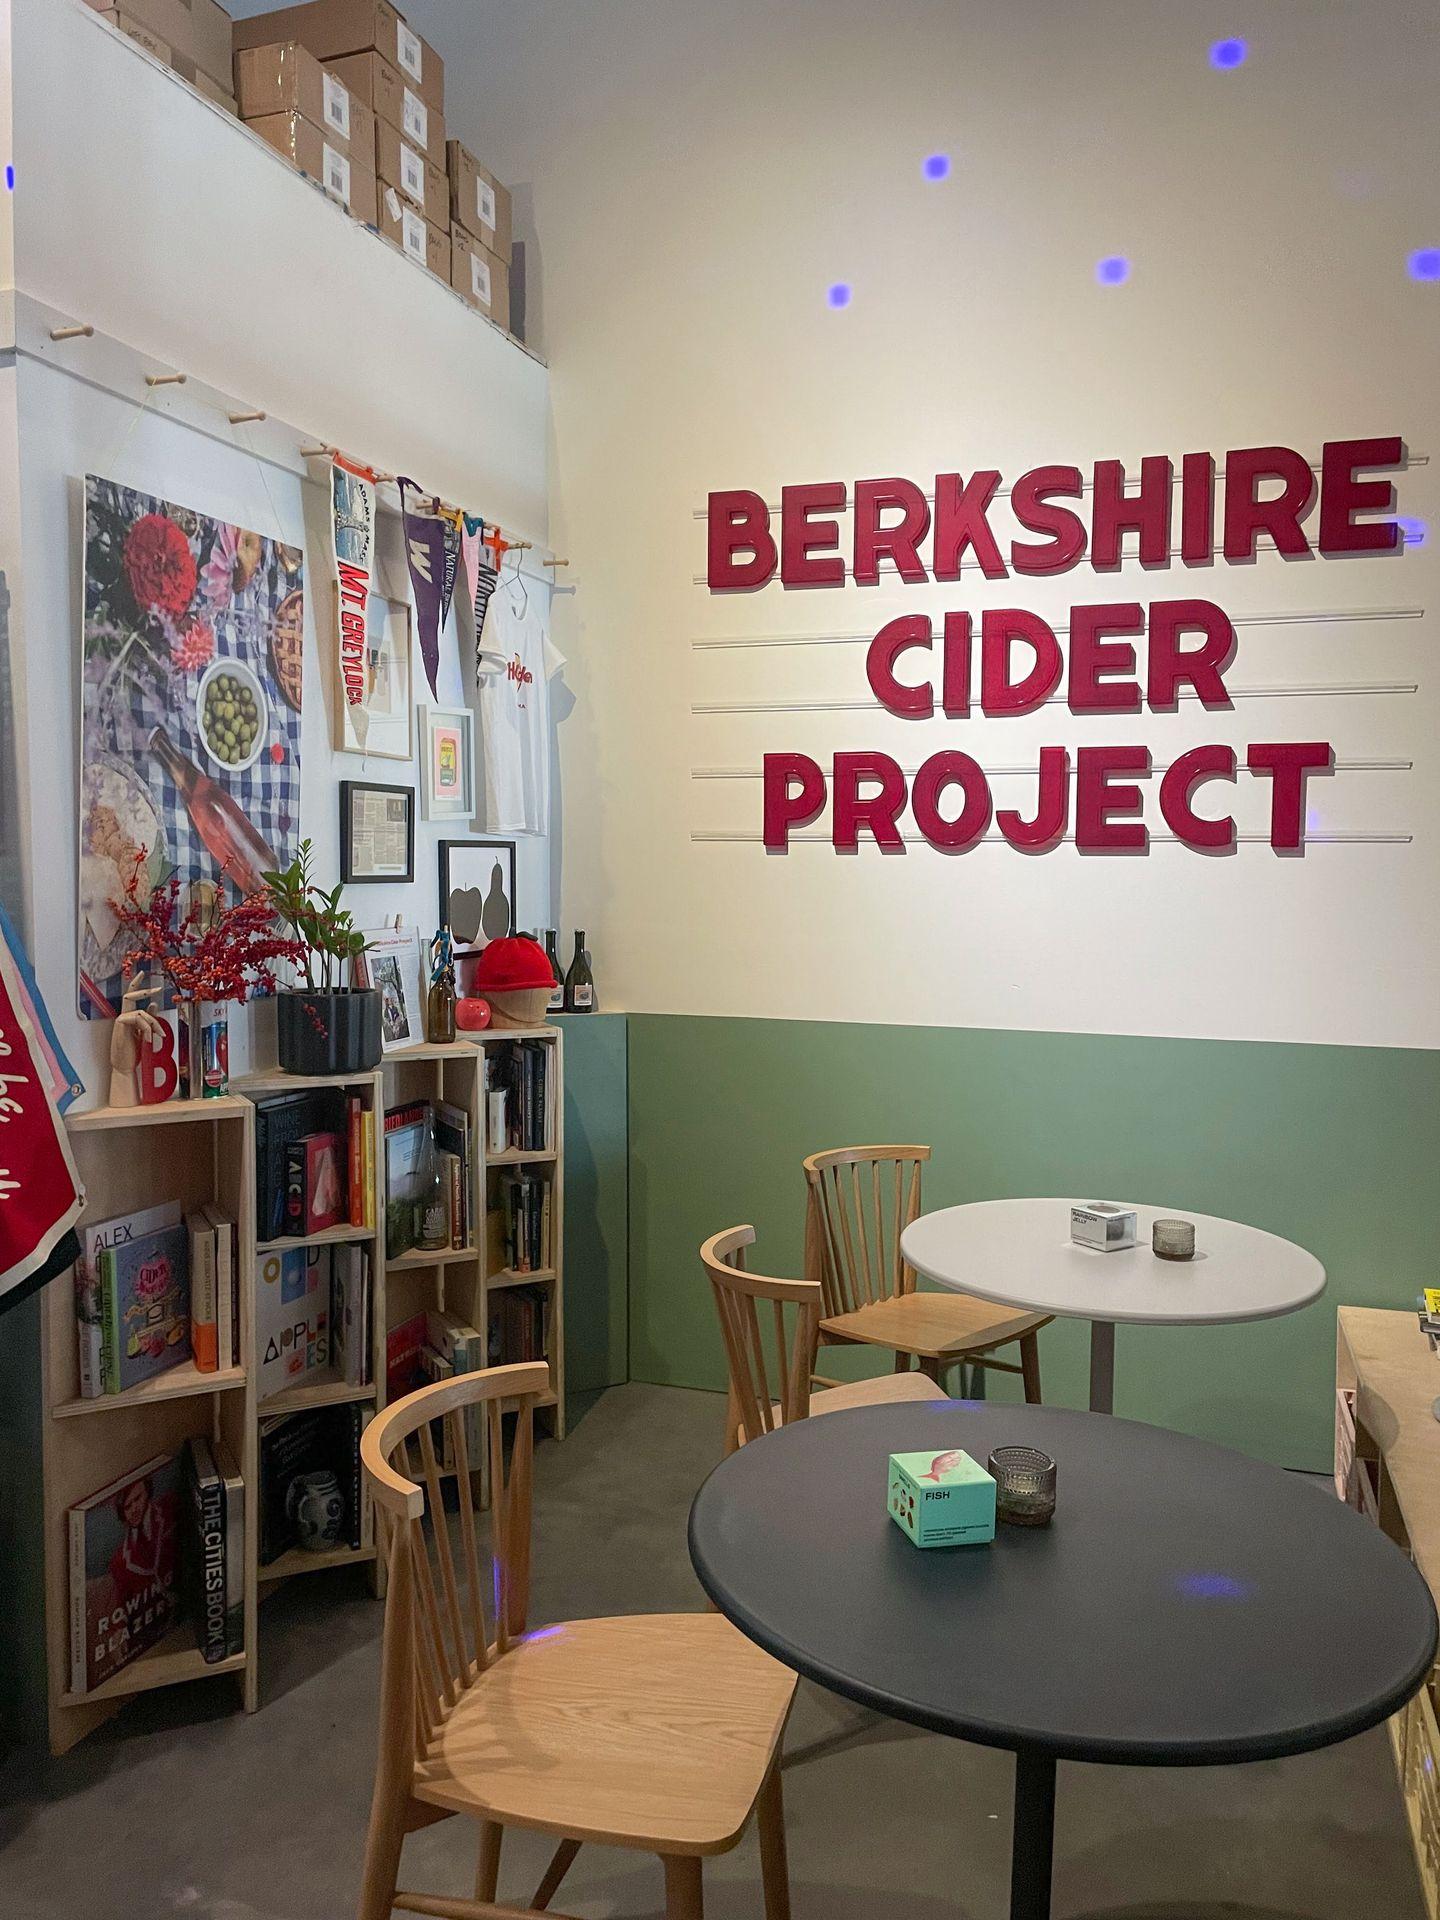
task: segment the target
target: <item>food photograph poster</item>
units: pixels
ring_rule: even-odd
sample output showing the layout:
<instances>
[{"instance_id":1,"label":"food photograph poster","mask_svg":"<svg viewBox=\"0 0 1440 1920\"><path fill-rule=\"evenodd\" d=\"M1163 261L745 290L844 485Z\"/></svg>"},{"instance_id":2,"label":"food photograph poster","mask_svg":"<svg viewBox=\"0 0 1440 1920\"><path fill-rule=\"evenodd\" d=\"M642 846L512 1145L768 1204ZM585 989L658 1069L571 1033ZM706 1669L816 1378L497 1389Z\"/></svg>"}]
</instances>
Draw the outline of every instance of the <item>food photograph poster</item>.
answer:
<instances>
[{"instance_id":1,"label":"food photograph poster","mask_svg":"<svg viewBox=\"0 0 1440 1920\"><path fill-rule=\"evenodd\" d=\"M86 482L79 898L78 1002L82 1016L107 1019L120 1011L125 937L113 911L140 859L139 897L176 875L182 910L261 890L261 872L288 864L299 840L300 765L304 586L302 549L89 475Z\"/></svg>"}]
</instances>

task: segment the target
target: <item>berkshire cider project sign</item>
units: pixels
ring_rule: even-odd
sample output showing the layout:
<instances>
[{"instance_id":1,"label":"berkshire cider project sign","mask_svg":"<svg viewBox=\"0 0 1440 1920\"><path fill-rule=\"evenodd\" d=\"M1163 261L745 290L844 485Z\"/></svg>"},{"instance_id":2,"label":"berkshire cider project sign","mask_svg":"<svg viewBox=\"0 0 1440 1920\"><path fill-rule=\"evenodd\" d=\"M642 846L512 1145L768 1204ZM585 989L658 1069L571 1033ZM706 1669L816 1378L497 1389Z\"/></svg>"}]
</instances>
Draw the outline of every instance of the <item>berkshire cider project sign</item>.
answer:
<instances>
[{"instance_id":1,"label":"berkshire cider project sign","mask_svg":"<svg viewBox=\"0 0 1440 1920\"><path fill-rule=\"evenodd\" d=\"M1098 572L1120 568L1122 536L1134 534L1144 568L1251 564L1263 534L1283 557L1331 558L1398 550L1401 532L1393 510L1394 484L1374 471L1397 468L1405 455L1399 436L1325 443L1318 474L1303 454L1279 445L1226 452L1219 499L1215 458L1206 451L1182 456L1178 489L1179 546L1173 546L1177 484L1170 456L1145 457L1134 493L1118 460L1095 462L1087 507L1080 468L1053 464L1026 471L1010 488L1008 505L1020 531L1004 554L988 517L1002 477L998 469L936 475L933 507L920 485L900 477L784 487L777 536L765 499L749 489L709 494L707 584L714 593L756 590L778 576L785 588L843 587L847 572L837 515L852 509L850 571L857 586L878 585L882 560L907 584L954 581L966 565L993 579L1061 574L1087 559ZM869 687L884 710L903 718L1001 718L1035 712L1061 689L1072 714L1174 712L1182 695L1213 711L1232 707L1224 680L1237 646L1231 620L1210 598L1186 597L1074 605L1064 654L1052 626L1021 606L986 610L976 623L965 609L945 613L939 631L926 613L893 618L870 641L866 664ZM829 811L834 849L855 852L862 831L887 851L904 851L899 819L907 805L921 837L937 849L960 851L984 837L993 817L988 778L973 756L949 749L929 756L910 780L894 758L882 752L835 752L830 774L804 752L767 752L763 766L763 841L768 851L787 851L791 833ZM1071 832L1082 851L1135 852L1149 844L1138 779L1152 771L1147 745L1077 747L1040 748L1034 809L994 811L997 832L1016 849L1048 850ZM1159 789L1159 812L1180 843L1206 852L1233 847L1237 828L1229 813L1196 807L1202 787L1236 780L1241 763L1235 748L1218 743L1194 745L1166 767ZM1331 742L1263 740L1245 746L1243 768L1270 785L1269 841L1278 850L1302 848L1306 779L1334 766ZM1314 544L1302 524L1319 493Z\"/></svg>"}]
</instances>

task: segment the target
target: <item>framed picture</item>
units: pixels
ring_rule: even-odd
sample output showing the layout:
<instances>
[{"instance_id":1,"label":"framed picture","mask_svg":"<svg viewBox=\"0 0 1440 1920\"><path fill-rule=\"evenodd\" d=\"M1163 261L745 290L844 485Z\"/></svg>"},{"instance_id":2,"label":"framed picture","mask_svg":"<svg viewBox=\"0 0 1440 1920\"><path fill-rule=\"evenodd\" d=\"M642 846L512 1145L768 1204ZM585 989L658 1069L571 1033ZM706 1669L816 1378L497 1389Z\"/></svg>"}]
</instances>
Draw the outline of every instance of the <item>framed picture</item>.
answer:
<instances>
[{"instance_id":1,"label":"framed picture","mask_svg":"<svg viewBox=\"0 0 1440 1920\"><path fill-rule=\"evenodd\" d=\"M356 984L378 989L381 999L382 1050L386 1053L425 1042L421 990L420 958L417 928L403 925L367 932L367 948L359 957L356 967Z\"/></svg>"},{"instance_id":2,"label":"framed picture","mask_svg":"<svg viewBox=\"0 0 1440 1920\"><path fill-rule=\"evenodd\" d=\"M426 706L422 708L423 798L425 819L471 820L475 812L474 720L468 709L448 710Z\"/></svg>"},{"instance_id":3,"label":"framed picture","mask_svg":"<svg viewBox=\"0 0 1440 1920\"><path fill-rule=\"evenodd\" d=\"M352 781L340 782L341 877L344 884L414 880L414 788Z\"/></svg>"},{"instance_id":4,"label":"framed picture","mask_svg":"<svg viewBox=\"0 0 1440 1920\"><path fill-rule=\"evenodd\" d=\"M366 610L366 652L364 700L353 709L343 697L337 701L340 729L339 751L405 761L413 758L411 655L411 609L407 602L371 593Z\"/></svg>"},{"instance_id":5,"label":"framed picture","mask_svg":"<svg viewBox=\"0 0 1440 1920\"><path fill-rule=\"evenodd\" d=\"M449 928L457 954L481 952L491 941L509 935L518 925L515 902L516 848L514 841L488 840L440 841L439 851L441 919Z\"/></svg>"}]
</instances>

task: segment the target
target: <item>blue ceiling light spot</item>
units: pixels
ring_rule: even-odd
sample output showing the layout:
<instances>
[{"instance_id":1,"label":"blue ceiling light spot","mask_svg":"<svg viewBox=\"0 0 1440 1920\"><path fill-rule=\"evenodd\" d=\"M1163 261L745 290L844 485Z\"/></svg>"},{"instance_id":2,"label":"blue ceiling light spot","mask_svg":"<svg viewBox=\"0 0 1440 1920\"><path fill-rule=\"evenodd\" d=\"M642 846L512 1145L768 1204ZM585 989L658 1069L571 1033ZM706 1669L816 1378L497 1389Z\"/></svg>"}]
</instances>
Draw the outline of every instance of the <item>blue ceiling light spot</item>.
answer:
<instances>
[{"instance_id":1,"label":"blue ceiling light spot","mask_svg":"<svg viewBox=\"0 0 1440 1920\"><path fill-rule=\"evenodd\" d=\"M852 296L852 289L848 283L834 283L827 289L827 302L832 309L843 309L850 304Z\"/></svg>"},{"instance_id":2,"label":"blue ceiling light spot","mask_svg":"<svg viewBox=\"0 0 1440 1920\"><path fill-rule=\"evenodd\" d=\"M1210 49L1209 57L1211 66L1219 70L1232 70L1244 64L1248 54L1248 45L1242 38L1228 37L1215 42Z\"/></svg>"},{"instance_id":3,"label":"blue ceiling light spot","mask_svg":"<svg viewBox=\"0 0 1440 1920\"><path fill-rule=\"evenodd\" d=\"M1221 1572L1192 1572L1176 1575L1174 1583L1178 1592L1186 1598L1203 1599L1243 1600L1249 1596L1251 1589L1247 1584Z\"/></svg>"},{"instance_id":4,"label":"blue ceiling light spot","mask_svg":"<svg viewBox=\"0 0 1440 1920\"><path fill-rule=\"evenodd\" d=\"M5 183L7 190L13 191L15 184L15 170L13 164L6 163L5 172Z\"/></svg>"},{"instance_id":5,"label":"blue ceiling light spot","mask_svg":"<svg viewBox=\"0 0 1440 1920\"><path fill-rule=\"evenodd\" d=\"M1418 547L1426 543L1428 536L1428 527L1426 522L1418 517L1400 516L1397 522L1402 532L1402 545L1406 547Z\"/></svg>"},{"instance_id":6,"label":"blue ceiling light spot","mask_svg":"<svg viewBox=\"0 0 1440 1920\"><path fill-rule=\"evenodd\" d=\"M1440 247L1426 247L1414 251L1410 254L1408 263L1410 276L1417 281L1440 281Z\"/></svg>"},{"instance_id":7,"label":"blue ceiling light spot","mask_svg":"<svg viewBox=\"0 0 1440 1920\"><path fill-rule=\"evenodd\" d=\"M950 156L943 153L935 153L928 156L921 165L924 178L930 181L940 181L948 178L951 168Z\"/></svg>"},{"instance_id":8,"label":"blue ceiling light spot","mask_svg":"<svg viewBox=\"0 0 1440 1920\"><path fill-rule=\"evenodd\" d=\"M1103 285L1112 286L1124 284L1128 280L1130 273L1130 263L1125 256L1109 256L1098 261L1095 271L1097 281Z\"/></svg>"}]
</instances>

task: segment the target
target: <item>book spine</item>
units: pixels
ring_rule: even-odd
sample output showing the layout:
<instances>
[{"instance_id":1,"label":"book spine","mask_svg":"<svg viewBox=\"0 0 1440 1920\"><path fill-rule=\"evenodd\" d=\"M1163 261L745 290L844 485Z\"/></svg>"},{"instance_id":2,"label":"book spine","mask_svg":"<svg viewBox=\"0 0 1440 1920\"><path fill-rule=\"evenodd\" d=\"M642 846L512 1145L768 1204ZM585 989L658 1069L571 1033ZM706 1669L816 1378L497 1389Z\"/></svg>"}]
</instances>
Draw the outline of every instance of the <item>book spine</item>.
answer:
<instances>
[{"instance_id":1,"label":"book spine","mask_svg":"<svg viewBox=\"0 0 1440 1920\"><path fill-rule=\"evenodd\" d=\"M307 1177L306 1152L303 1142L296 1141L289 1144L285 1151L284 1204L282 1234L291 1237L304 1237L307 1211Z\"/></svg>"},{"instance_id":2,"label":"book spine","mask_svg":"<svg viewBox=\"0 0 1440 1920\"><path fill-rule=\"evenodd\" d=\"M360 1459L360 1439L364 1421L364 1409L360 1403L352 1403L350 1410L351 1417L350 1474L348 1517L350 1530L348 1536L350 1545L357 1550L361 1547L364 1522L364 1480Z\"/></svg>"},{"instance_id":3,"label":"book spine","mask_svg":"<svg viewBox=\"0 0 1440 1920\"><path fill-rule=\"evenodd\" d=\"M192 1215L189 1222L191 1281L191 1332L193 1356L198 1372L215 1372L219 1366L219 1331L215 1232L203 1215Z\"/></svg>"},{"instance_id":4,"label":"book spine","mask_svg":"<svg viewBox=\"0 0 1440 1920\"><path fill-rule=\"evenodd\" d=\"M374 1128L372 1115L362 1112L362 1172L363 1194L363 1224L366 1229L374 1230L376 1223L374 1198L376 1173Z\"/></svg>"},{"instance_id":5,"label":"book spine","mask_svg":"<svg viewBox=\"0 0 1440 1920\"><path fill-rule=\"evenodd\" d=\"M94 1310L97 1276L81 1263L76 1266L76 1300L79 1385L81 1398L92 1399L103 1394L102 1373L102 1329Z\"/></svg>"},{"instance_id":6,"label":"book spine","mask_svg":"<svg viewBox=\"0 0 1440 1920\"><path fill-rule=\"evenodd\" d=\"M364 1141L364 1115L359 1095L351 1094L348 1098L348 1209L349 1221L352 1226L362 1228L367 1224L365 1216Z\"/></svg>"},{"instance_id":7,"label":"book spine","mask_svg":"<svg viewBox=\"0 0 1440 1920\"><path fill-rule=\"evenodd\" d=\"M120 1335L115 1256L113 1250L107 1249L100 1253L97 1265L98 1269L101 1337L101 1391L110 1396L120 1391L119 1339Z\"/></svg>"},{"instance_id":8,"label":"book spine","mask_svg":"<svg viewBox=\"0 0 1440 1920\"><path fill-rule=\"evenodd\" d=\"M447 1166L449 1185L449 1212L451 1227L451 1250L459 1250L464 1248L463 1188L460 1158L450 1153L447 1157Z\"/></svg>"},{"instance_id":9,"label":"book spine","mask_svg":"<svg viewBox=\"0 0 1440 1920\"><path fill-rule=\"evenodd\" d=\"M238 1364L234 1290L232 1231L230 1223L222 1220L213 1223L211 1231L215 1276L217 1344L220 1365L227 1368Z\"/></svg>"},{"instance_id":10,"label":"book spine","mask_svg":"<svg viewBox=\"0 0 1440 1920\"><path fill-rule=\"evenodd\" d=\"M81 1695L88 1691L87 1654L88 1631L85 1538L85 1517L83 1513L72 1511L69 1515L69 1569L71 1692Z\"/></svg>"},{"instance_id":11,"label":"book spine","mask_svg":"<svg viewBox=\"0 0 1440 1920\"><path fill-rule=\"evenodd\" d=\"M225 1620L224 1645L227 1656L244 1652L244 1559L245 1485L237 1473L230 1471L224 1476L224 1574Z\"/></svg>"},{"instance_id":12,"label":"book spine","mask_svg":"<svg viewBox=\"0 0 1440 1920\"><path fill-rule=\"evenodd\" d=\"M199 1601L201 1612L197 1626L200 1649L207 1664L215 1664L226 1656L225 1616L225 1523L223 1487L218 1475L210 1471L202 1475L192 1467L195 1474L192 1496L194 1502L199 1562Z\"/></svg>"}]
</instances>

